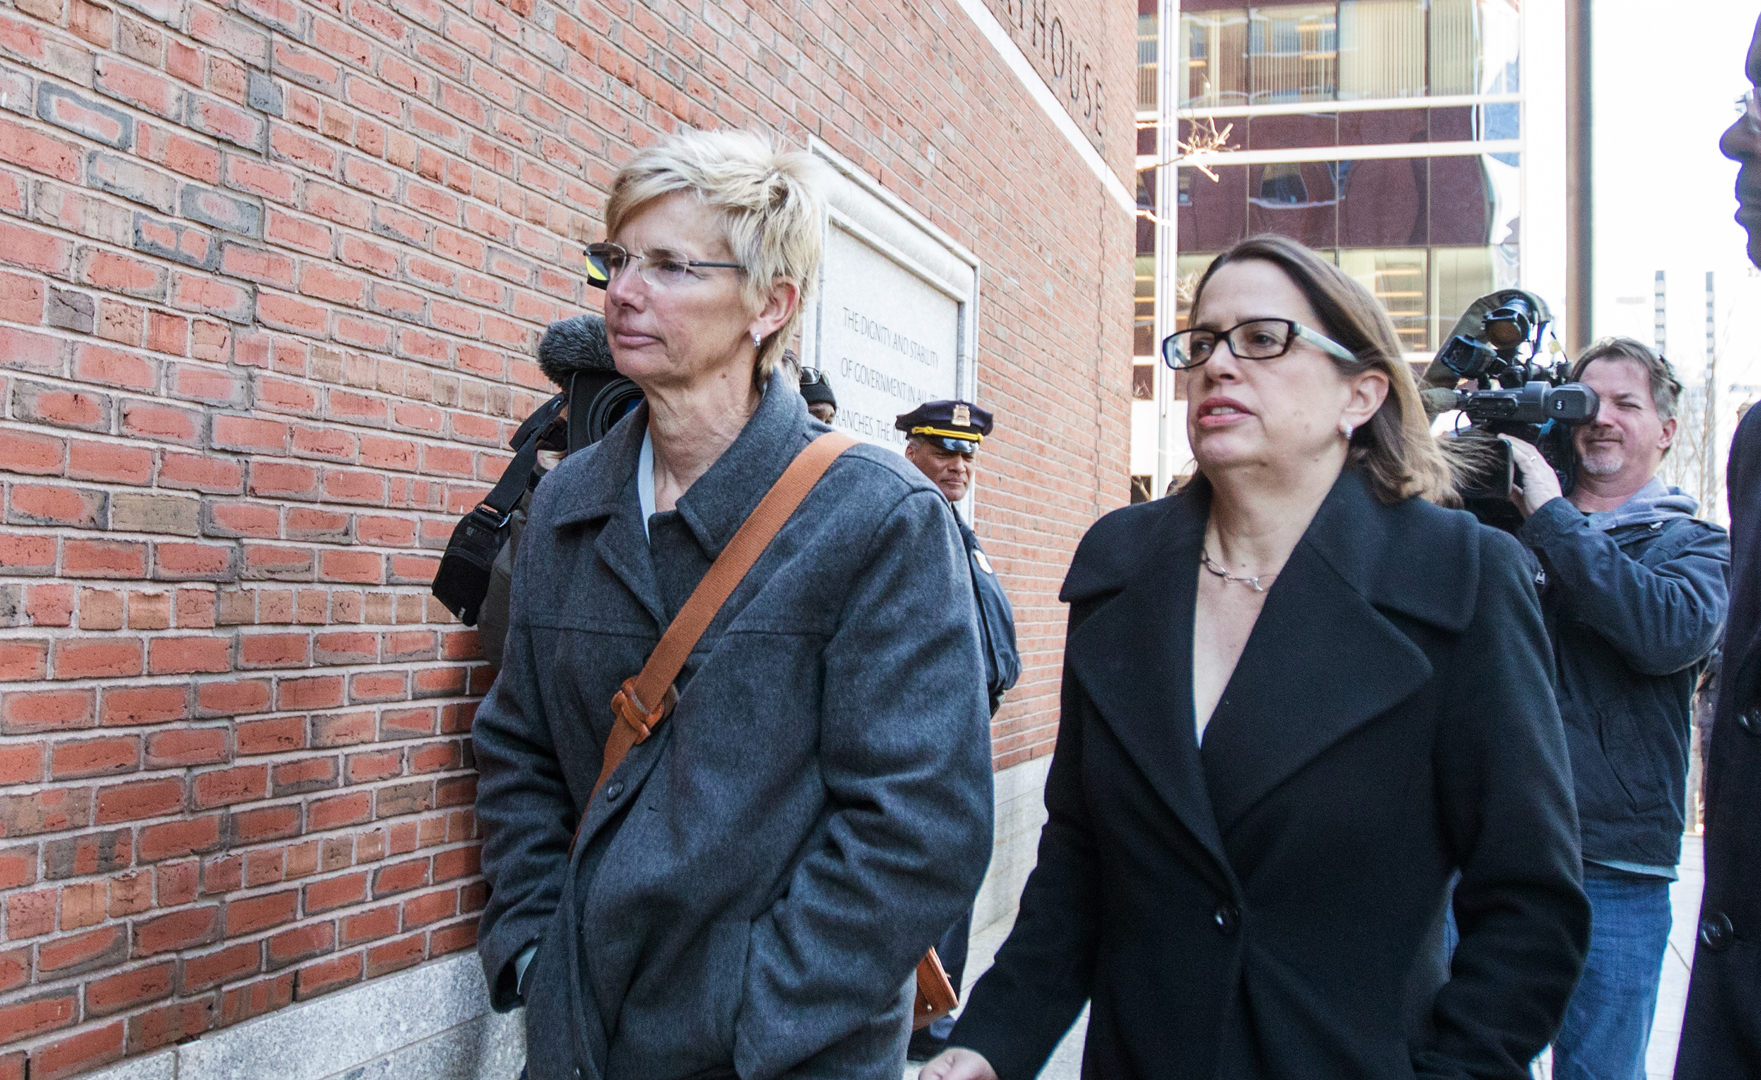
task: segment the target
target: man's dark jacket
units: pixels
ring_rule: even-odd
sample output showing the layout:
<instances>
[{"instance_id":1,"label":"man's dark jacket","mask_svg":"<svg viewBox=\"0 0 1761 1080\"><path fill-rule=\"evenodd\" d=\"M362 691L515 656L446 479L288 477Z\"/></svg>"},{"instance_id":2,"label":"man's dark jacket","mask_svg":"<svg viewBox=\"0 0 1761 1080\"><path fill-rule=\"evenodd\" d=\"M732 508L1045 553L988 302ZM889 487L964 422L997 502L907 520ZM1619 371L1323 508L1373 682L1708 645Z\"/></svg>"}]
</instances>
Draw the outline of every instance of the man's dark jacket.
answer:
<instances>
[{"instance_id":1,"label":"man's dark jacket","mask_svg":"<svg viewBox=\"0 0 1761 1080\"><path fill-rule=\"evenodd\" d=\"M1675 1074L1676 1080L1754 1080L1761 1077L1761 557L1761 409L1750 409L1740 425L1729 454L1728 479L1733 549L1733 588L1711 744L1706 756L1705 879L1700 925Z\"/></svg>"},{"instance_id":2,"label":"man's dark jacket","mask_svg":"<svg viewBox=\"0 0 1761 1080\"><path fill-rule=\"evenodd\" d=\"M1210 491L1201 479L1179 495L1109 513L1084 537L1060 595L1071 604L1058 737L1045 794L1049 817L1011 935L972 994L950 1041L982 1052L1004 1080L1031 1080L1086 1002L1091 1004L1082 1075L1093 1080L1527 1080L1529 1061L1554 1034L1582 965L1589 930L1563 733L1546 675L1546 639L1521 548L1510 537L1417 499L1386 506L1349 470L1338 481L1277 578L1199 746L1192 699L1193 615ZM1451 875L1460 870L1454 906L1462 933L1452 970L1444 958L1442 924Z\"/></svg>"},{"instance_id":3,"label":"man's dark jacket","mask_svg":"<svg viewBox=\"0 0 1761 1080\"><path fill-rule=\"evenodd\" d=\"M1554 674L1571 760L1586 861L1668 869L1679 862L1691 722L1690 701L1703 661L1715 645L1726 614L1729 547L1725 530L1689 516L1681 509L1693 502L1654 484L1616 511L1585 515L1563 497L1549 501L1528 518L1518 535L1539 558L1545 576L1540 596L1554 652ZM1643 495L1661 509L1642 511Z\"/></svg>"},{"instance_id":4,"label":"man's dark jacket","mask_svg":"<svg viewBox=\"0 0 1761 1080\"><path fill-rule=\"evenodd\" d=\"M990 749L977 631L961 539L947 501L907 460L885 448L856 447L837 460L722 608L685 665L676 709L654 736L634 748L589 807L611 723L610 699L622 680L636 674L714 558L793 457L827 427L811 420L793 379L775 378L736 442L645 535L634 473L648 411L637 410L590 450L571 455L538 486L517 559L505 663L473 726L484 871L492 887L478 942L496 1008L515 1005L515 958L538 943L522 984L532 1080L822 1077L897 1080L903 1067L914 964L972 902L993 845ZM569 843L585 807L579 846Z\"/></svg>"}]
</instances>

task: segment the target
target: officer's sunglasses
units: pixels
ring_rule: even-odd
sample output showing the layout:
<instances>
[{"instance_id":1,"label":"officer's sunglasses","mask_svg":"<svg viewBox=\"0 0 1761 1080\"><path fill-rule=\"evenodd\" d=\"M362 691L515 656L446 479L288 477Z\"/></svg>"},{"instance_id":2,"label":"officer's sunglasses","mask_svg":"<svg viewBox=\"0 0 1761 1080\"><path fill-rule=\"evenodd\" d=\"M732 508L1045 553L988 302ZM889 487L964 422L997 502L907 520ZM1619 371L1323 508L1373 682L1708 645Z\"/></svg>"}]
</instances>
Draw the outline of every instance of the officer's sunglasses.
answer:
<instances>
[{"instance_id":1,"label":"officer's sunglasses","mask_svg":"<svg viewBox=\"0 0 1761 1080\"><path fill-rule=\"evenodd\" d=\"M813 367L802 366L799 370L799 383L803 386L813 385L825 383L826 378L822 371Z\"/></svg>"}]
</instances>

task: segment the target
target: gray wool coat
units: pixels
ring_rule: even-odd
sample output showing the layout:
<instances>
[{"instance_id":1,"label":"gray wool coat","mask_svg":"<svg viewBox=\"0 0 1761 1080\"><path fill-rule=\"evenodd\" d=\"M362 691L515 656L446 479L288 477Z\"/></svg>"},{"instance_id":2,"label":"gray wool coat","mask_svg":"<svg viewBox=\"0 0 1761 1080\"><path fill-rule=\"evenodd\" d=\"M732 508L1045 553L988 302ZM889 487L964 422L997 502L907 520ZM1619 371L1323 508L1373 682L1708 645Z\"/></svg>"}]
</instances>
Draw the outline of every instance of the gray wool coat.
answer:
<instances>
[{"instance_id":1,"label":"gray wool coat","mask_svg":"<svg viewBox=\"0 0 1761 1080\"><path fill-rule=\"evenodd\" d=\"M589 451L571 456L538 487L517 560L505 664L473 723L484 872L492 888L478 944L497 1009L525 1002L531 1080L814 1077L898 1080L907 1038L915 962L972 902L992 849L992 791L983 663L961 537L945 499L900 455L866 445L845 452L785 526L703 636L679 680L676 712L626 759L587 808L613 718L608 703L623 679L636 673L715 556L796 453L827 428L810 418L792 381L776 376L740 437L669 512L653 515L645 540L634 473L648 413L640 408ZM514 959L533 942L538 948L517 994ZM569 842L585 806L588 814L573 856Z\"/></svg>"}]
</instances>

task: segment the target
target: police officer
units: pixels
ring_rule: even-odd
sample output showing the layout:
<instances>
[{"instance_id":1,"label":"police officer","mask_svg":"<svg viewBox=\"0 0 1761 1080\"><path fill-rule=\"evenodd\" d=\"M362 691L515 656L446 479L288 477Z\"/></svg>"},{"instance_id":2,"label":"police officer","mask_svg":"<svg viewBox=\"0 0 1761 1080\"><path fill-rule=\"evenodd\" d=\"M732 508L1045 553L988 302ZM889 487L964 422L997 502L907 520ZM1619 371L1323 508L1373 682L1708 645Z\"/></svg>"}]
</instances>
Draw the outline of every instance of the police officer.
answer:
<instances>
[{"instance_id":1,"label":"police officer","mask_svg":"<svg viewBox=\"0 0 1761 1080\"><path fill-rule=\"evenodd\" d=\"M923 472L949 501L965 543L979 619L991 711L994 716L1005 692L1015 684L1021 672L1016 646L1012 608L998 578L974 531L961 519L957 508L972 484L978 447L994 427L991 413L961 400L929 401L895 419L895 428L908 434L905 456ZM953 987L959 990L965 964L972 914L970 910L936 947ZM909 1054L912 1060L927 1060L945 1049L954 1018L946 1016L912 1035Z\"/></svg>"}]
</instances>

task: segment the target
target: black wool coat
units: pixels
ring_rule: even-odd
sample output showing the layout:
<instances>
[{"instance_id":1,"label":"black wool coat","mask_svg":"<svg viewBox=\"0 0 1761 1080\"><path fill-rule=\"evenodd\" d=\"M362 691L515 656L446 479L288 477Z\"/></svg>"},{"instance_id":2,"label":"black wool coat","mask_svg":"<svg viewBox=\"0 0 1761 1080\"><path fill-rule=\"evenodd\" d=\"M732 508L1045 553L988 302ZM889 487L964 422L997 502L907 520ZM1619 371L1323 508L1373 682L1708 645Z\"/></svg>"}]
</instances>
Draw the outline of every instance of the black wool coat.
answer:
<instances>
[{"instance_id":1,"label":"black wool coat","mask_svg":"<svg viewBox=\"0 0 1761 1080\"><path fill-rule=\"evenodd\" d=\"M1732 582L1719 692L1705 768L1706 800L1704 847L1705 880L1700 926L1675 1073L1677 1080L1753 1080L1761 1077L1761 565L1756 545L1761 542L1761 410L1751 409L1743 418L1730 450L1727 481L1731 516Z\"/></svg>"},{"instance_id":2,"label":"black wool coat","mask_svg":"<svg viewBox=\"0 0 1761 1080\"><path fill-rule=\"evenodd\" d=\"M1199 748L1195 737L1191 685L1193 613L1210 490L1202 479L1185 494L1113 512L1083 540L1061 595L1071 604L1059 737L1045 792L1049 818L1014 928L953 1031L952 1042L984 1053L1004 1080L1033 1077L1086 1002L1092 1002L1083 1067L1085 1078L1408 1080L1413 1077L1527 1078L1527 1063L1554 1034L1584 961L1589 925L1569 767L1536 594L1514 539L1418 499L1384 506L1352 470L1342 475L1277 579ZM1451 973L1443 958L1441 922L1450 880L1460 870L1454 905L1462 936Z\"/></svg>"}]
</instances>

